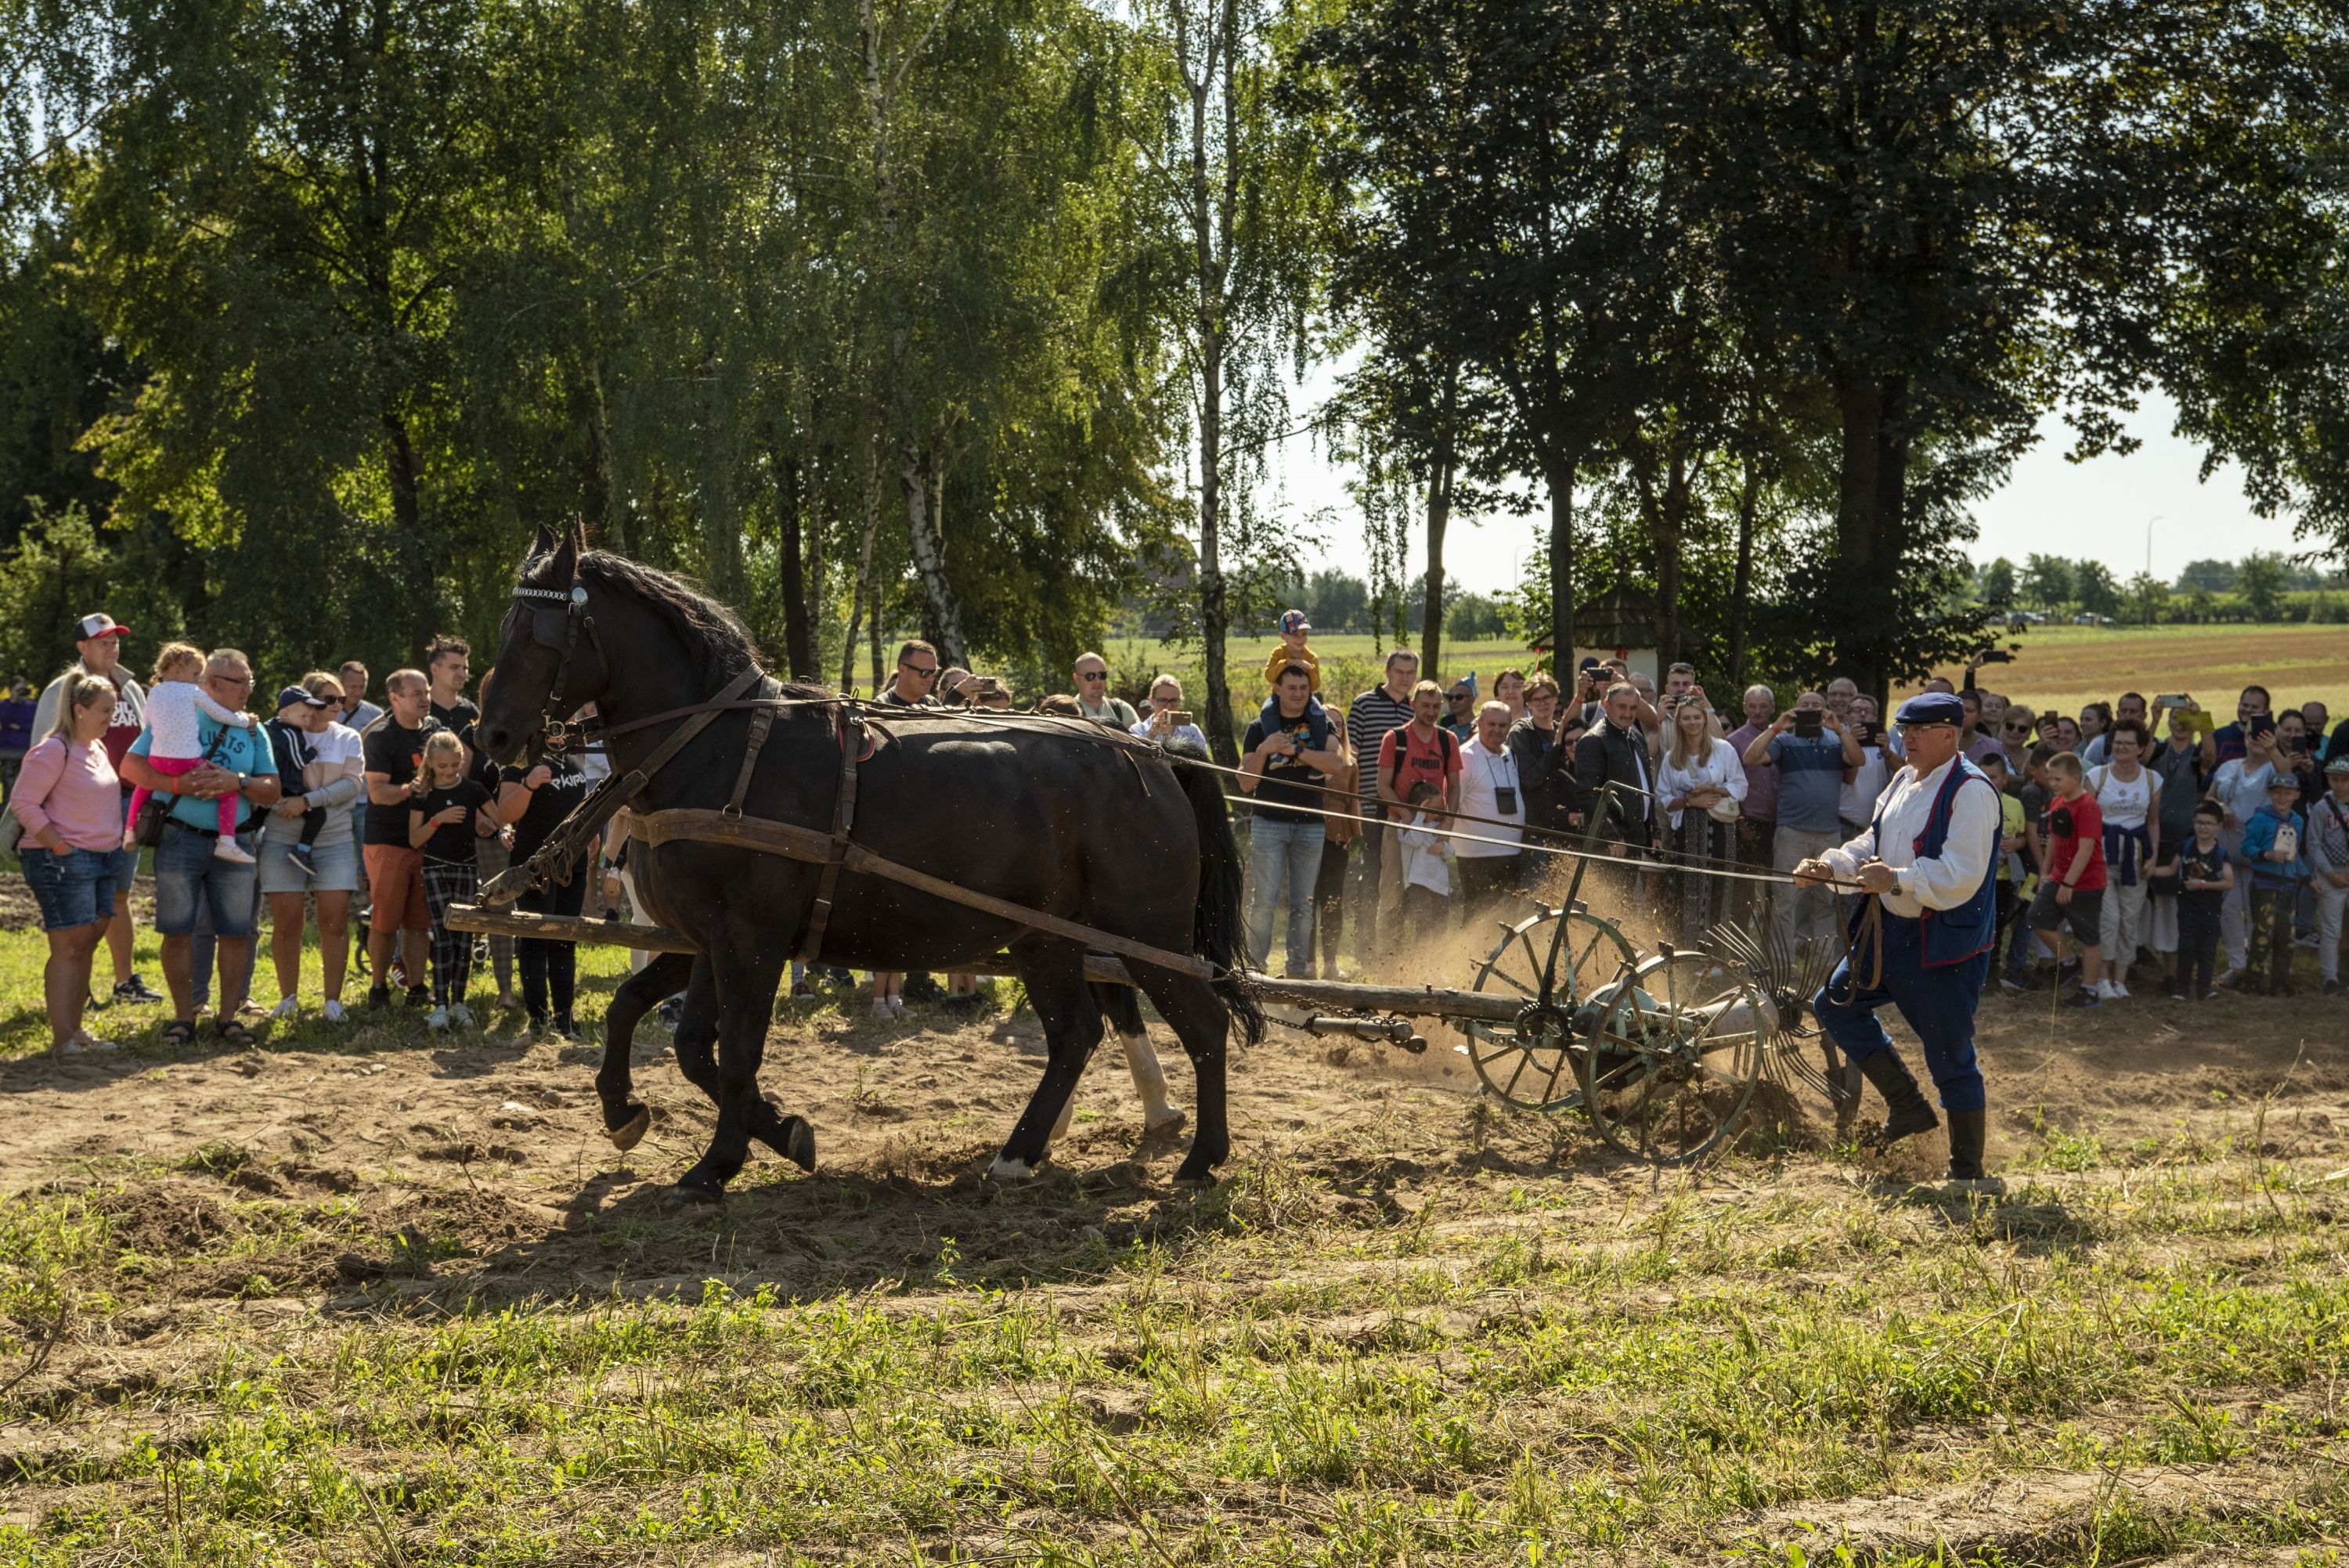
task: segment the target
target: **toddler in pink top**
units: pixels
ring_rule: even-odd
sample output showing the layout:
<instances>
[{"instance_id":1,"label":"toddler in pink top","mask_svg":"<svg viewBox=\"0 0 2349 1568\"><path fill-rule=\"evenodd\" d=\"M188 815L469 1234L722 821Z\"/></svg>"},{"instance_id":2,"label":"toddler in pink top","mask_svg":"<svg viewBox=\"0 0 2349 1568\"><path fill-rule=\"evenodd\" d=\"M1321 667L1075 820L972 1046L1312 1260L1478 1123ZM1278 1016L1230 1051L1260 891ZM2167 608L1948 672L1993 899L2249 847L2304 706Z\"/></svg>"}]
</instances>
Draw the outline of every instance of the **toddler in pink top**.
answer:
<instances>
[{"instance_id":1,"label":"toddler in pink top","mask_svg":"<svg viewBox=\"0 0 2349 1568\"><path fill-rule=\"evenodd\" d=\"M201 649L175 642L161 648L153 667L144 717L152 738L146 760L157 772L174 778L189 773L203 763L203 721L209 719L221 726L252 728L255 721L248 715L225 708L204 691L200 683L204 663ZM253 863L254 856L236 842L235 832L243 802L233 792L218 799L218 836L215 857L239 863ZM135 848L136 823L151 790L137 788L129 803L123 847Z\"/></svg>"}]
</instances>

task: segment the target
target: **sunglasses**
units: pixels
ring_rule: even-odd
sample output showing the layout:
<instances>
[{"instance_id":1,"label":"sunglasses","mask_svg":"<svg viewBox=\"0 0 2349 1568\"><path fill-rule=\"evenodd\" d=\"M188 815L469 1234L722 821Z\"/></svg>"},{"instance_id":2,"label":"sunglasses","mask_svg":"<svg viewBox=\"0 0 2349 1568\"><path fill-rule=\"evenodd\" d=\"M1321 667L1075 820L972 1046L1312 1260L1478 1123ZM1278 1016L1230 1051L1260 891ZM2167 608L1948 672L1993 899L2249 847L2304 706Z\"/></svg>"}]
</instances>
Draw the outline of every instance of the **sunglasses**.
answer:
<instances>
[{"instance_id":1,"label":"sunglasses","mask_svg":"<svg viewBox=\"0 0 2349 1568\"><path fill-rule=\"evenodd\" d=\"M898 668L924 678L935 678L939 673L939 666L920 666L901 663Z\"/></svg>"},{"instance_id":2,"label":"sunglasses","mask_svg":"<svg viewBox=\"0 0 2349 1568\"><path fill-rule=\"evenodd\" d=\"M1086 682L1100 681L1105 681L1107 677L1105 671L1082 672L1078 676L1079 679Z\"/></svg>"}]
</instances>

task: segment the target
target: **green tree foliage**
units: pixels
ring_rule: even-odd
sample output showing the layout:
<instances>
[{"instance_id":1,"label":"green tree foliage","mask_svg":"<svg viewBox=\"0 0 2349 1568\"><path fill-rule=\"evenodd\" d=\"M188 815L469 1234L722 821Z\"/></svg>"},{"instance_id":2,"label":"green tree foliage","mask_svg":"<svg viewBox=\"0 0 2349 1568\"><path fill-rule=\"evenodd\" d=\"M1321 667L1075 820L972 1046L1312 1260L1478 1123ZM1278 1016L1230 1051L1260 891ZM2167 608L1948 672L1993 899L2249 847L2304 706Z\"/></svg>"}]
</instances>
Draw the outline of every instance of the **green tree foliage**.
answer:
<instances>
[{"instance_id":1,"label":"green tree foliage","mask_svg":"<svg viewBox=\"0 0 2349 1568\"><path fill-rule=\"evenodd\" d=\"M2233 562L2212 560L2191 561L2180 573L2176 586L2180 592L2199 588L2213 593L2232 592L2236 585L2237 569Z\"/></svg>"},{"instance_id":2,"label":"green tree foliage","mask_svg":"<svg viewBox=\"0 0 2349 1568\"><path fill-rule=\"evenodd\" d=\"M2126 612L2128 619L2147 626L2157 624L2166 617L2171 595L2168 586L2148 573L2141 572L2132 575L2126 587Z\"/></svg>"},{"instance_id":3,"label":"green tree foliage","mask_svg":"<svg viewBox=\"0 0 2349 1568\"><path fill-rule=\"evenodd\" d=\"M2032 552L2026 559L2022 580L2022 590L2025 602L2044 611L2053 612L2072 602L2075 592L2073 564L2064 557Z\"/></svg>"},{"instance_id":4,"label":"green tree foliage","mask_svg":"<svg viewBox=\"0 0 2349 1568\"><path fill-rule=\"evenodd\" d=\"M2073 564L2073 598L2082 613L2105 616L2117 615L2121 608L2121 591L2108 569L2100 562L2082 560Z\"/></svg>"},{"instance_id":5,"label":"green tree foliage","mask_svg":"<svg viewBox=\"0 0 2349 1568\"><path fill-rule=\"evenodd\" d=\"M512 563L533 523L584 514L600 541L699 577L741 609L792 672L812 676L895 631L927 630L965 657L1061 659L1098 636L1143 558L1170 545L1177 512L1164 475L1175 437L1147 234L1133 208L1151 51L1081 0L833 0L804 8L662 0L637 6L439 0L153 7L82 6L88 157L52 156L58 239L13 266L0 296L8 325L0 455L7 506L81 500L106 543L152 521L191 549L171 578L186 624L285 668L357 652L378 666L410 662L431 630L493 634Z\"/></svg>"},{"instance_id":6,"label":"green tree foliage","mask_svg":"<svg viewBox=\"0 0 2349 1568\"><path fill-rule=\"evenodd\" d=\"M1235 579L1265 583L1293 562L1295 542L1258 508L1266 453L1288 416L1285 373L1300 368L1319 329L1331 193L1313 168L1313 127L1290 111L1278 93L1280 64L1314 15L1307 10L1256 0L1148 0L1140 6L1142 68L1132 86L1138 139L1131 221L1146 240L1136 279L1173 353L1172 394L1181 401L1193 437L1188 454L1206 697L1203 725L1219 761L1237 761L1226 667L1226 634L1243 604L1235 603Z\"/></svg>"},{"instance_id":7,"label":"green tree foliage","mask_svg":"<svg viewBox=\"0 0 2349 1568\"><path fill-rule=\"evenodd\" d=\"M2235 585L2252 620L2264 623L2280 620L2289 577L2287 564L2280 555L2272 552L2255 552L2245 557L2238 565Z\"/></svg>"},{"instance_id":8,"label":"green tree foliage","mask_svg":"<svg viewBox=\"0 0 2349 1568\"><path fill-rule=\"evenodd\" d=\"M2013 562L2001 555L1981 570L1976 589L1982 602L1993 609L2004 609L2015 603L2018 588L2018 576Z\"/></svg>"}]
</instances>

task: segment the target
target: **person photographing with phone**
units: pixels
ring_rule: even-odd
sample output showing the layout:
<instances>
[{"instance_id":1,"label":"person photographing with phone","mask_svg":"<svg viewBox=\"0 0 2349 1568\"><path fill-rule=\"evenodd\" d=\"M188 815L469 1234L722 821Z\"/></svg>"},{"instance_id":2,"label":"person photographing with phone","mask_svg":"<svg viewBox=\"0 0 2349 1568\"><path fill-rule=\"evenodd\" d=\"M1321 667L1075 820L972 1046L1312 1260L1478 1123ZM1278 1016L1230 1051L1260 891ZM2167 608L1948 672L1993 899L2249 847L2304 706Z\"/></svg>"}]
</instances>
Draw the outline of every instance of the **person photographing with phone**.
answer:
<instances>
[{"instance_id":1,"label":"person photographing with phone","mask_svg":"<svg viewBox=\"0 0 2349 1568\"><path fill-rule=\"evenodd\" d=\"M1294 664L1281 673L1268 710L1251 722L1245 735L1238 788L1256 801L1250 822L1250 902L1247 921L1248 960L1253 968L1263 973L1268 957L1273 916L1285 893L1287 909L1286 977L1312 978L1315 962L1313 899L1326 837L1322 815L1329 776L1346 767L1342 735L1335 731L1323 707L1313 699L1309 672Z\"/></svg>"},{"instance_id":2,"label":"person photographing with phone","mask_svg":"<svg viewBox=\"0 0 2349 1568\"><path fill-rule=\"evenodd\" d=\"M1204 757L1207 748L1204 733L1195 724L1191 714L1182 708L1184 695L1180 681L1172 674L1162 674L1154 680L1147 697L1148 714L1130 728L1133 735L1158 744L1195 749Z\"/></svg>"},{"instance_id":3,"label":"person photographing with phone","mask_svg":"<svg viewBox=\"0 0 2349 1568\"><path fill-rule=\"evenodd\" d=\"M1888 1116L1875 1140L1878 1147L1936 1126L1940 1121L1875 1015L1889 1003L1923 1044L1925 1063L1949 1121L1951 1181L1985 1181L1986 1093L1973 1047L1974 1016L1989 971L1996 928L1995 863L2002 820L1997 789L1961 752L1962 707L1952 695L1925 694L1903 703L1895 719L1908 763L1878 803L1870 825L1853 840L1801 860L1791 870L1797 886L1823 892L1830 881L1851 883L1880 905L1881 925L1874 954L1866 953L1861 905L1851 910L1850 927L1863 947L1846 958L1811 1005L1822 1026L1857 1072L1887 1101Z\"/></svg>"},{"instance_id":4,"label":"person photographing with phone","mask_svg":"<svg viewBox=\"0 0 2349 1568\"><path fill-rule=\"evenodd\" d=\"M1785 873L1842 841L1839 813L1844 786L1855 778L1865 758L1853 733L1829 710L1823 692L1803 692L1794 706L1749 742L1741 759L1748 770L1775 764L1778 774L1777 820L1774 841L1774 869ZM1833 899L1814 883L1797 882L1795 889L1778 897L1772 922L1773 940L1791 954L1803 941L1826 939L1833 934ZM1953 735L1962 717L1962 707L1951 696L1950 723Z\"/></svg>"}]
</instances>

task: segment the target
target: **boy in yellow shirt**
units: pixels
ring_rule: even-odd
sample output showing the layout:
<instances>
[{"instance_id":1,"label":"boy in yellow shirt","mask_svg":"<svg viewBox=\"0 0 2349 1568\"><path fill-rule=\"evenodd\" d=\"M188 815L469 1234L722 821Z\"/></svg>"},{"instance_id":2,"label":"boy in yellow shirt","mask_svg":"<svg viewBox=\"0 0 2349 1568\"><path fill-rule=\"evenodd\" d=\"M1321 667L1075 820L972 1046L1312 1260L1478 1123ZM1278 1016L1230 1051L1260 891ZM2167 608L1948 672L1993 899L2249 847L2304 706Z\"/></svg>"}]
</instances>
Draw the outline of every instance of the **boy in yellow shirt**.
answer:
<instances>
[{"instance_id":1,"label":"boy in yellow shirt","mask_svg":"<svg viewBox=\"0 0 2349 1568\"><path fill-rule=\"evenodd\" d=\"M1281 672L1293 665L1302 666L1308 674L1310 693L1317 697L1321 685L1318 656L1306 645L1311 627L1303 611L1293 609L1282 613L1279 623L1280 645L1268 655L1264 674L1268 686L1277 686Z\"/></svg>"}]
</instances>

